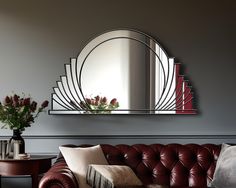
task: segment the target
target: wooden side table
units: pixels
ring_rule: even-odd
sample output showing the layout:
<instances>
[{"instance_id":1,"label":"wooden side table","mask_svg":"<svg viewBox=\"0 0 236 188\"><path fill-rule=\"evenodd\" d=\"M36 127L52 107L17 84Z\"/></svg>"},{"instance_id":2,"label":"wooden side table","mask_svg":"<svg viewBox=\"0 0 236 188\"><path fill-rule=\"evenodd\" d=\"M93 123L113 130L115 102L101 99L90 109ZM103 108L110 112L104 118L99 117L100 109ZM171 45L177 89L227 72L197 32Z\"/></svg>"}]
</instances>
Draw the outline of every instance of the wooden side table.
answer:
<instances>
[{"instance_id":1,"label":"wooden side table","mask_svg":"<svg viewBox=\"0 0 236 188\"><path fill-rule=\"evenodd\" d=\"M38 175L44 173L48 171L51 166L52 159L56 158L56 156L54 155L32 155L30 159L19 160L17 159L8 159L0 160L0 175L3 176L9 176L26 175L30 175L32 178L32 188L38 188Z\"/></svg>"}]
</instances>

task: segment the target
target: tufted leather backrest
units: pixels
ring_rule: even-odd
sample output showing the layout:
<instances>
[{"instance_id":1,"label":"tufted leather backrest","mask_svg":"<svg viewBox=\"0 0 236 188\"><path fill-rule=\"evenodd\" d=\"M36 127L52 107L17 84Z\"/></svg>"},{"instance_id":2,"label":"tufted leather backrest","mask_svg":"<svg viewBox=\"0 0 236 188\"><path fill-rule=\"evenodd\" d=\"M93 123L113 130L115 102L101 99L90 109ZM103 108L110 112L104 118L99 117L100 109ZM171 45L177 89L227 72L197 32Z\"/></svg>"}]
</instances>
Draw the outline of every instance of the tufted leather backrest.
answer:
<instances>
[{"instance_id":1,"label":"tufted leather backrest","mask_svg":"<svg viewBox=\"0 0 236 188\"><path fill-rule=\"evenodd\" d=\"M168 185L172 187L207 187L207 185L212 179L214 173L216 162L218 158L220 151L220 145L208 144L203 145L191 144L184 145L178 144L161 145L161 144L146 145L142 144L130 145L118 145L114 146L105 144L101 145L101 146L109 164L123 165L127 165L131 167L136 174L142 181L145 184L153 184Z\"/></svg>"}]
</instances>

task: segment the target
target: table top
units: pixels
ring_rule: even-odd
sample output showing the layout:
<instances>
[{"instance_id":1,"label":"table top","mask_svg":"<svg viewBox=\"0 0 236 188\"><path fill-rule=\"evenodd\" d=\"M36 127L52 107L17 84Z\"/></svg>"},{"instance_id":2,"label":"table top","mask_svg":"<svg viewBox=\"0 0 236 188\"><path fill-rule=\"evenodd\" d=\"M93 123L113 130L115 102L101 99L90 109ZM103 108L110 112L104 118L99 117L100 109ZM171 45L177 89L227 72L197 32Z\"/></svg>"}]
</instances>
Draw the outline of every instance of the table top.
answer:
<instances>
[{"instance_id":1,"label":"table top","mask_svg":"<svg viewBox=\"0 0 236 188\"><path fill-rule=\"evenodd\" d=\"M14 159L12 158L0 159L0 162L11 162L15 161L13 162L20 161L18 162L23 161L35 161L33 160L37 161L42 160L54 159L58 156L56 155L42 155L32 154L29 159Z\"/></svg>"},{"instance_id":2,"label":"table top","mask_svg":"<svg viewBox=\"0 0 236 188\"><path fill-rule=\"evenodd\" d=\"M46 172L50 169L52 160L53 159L57 157L56 155L39 155L31 154L29 159L11 159L13 158L7 159L1 159L0 162L0 175L3 176L14 176L21 175L19 176L26 175L30 175L32 178L32 188L38 188L38 175Z\"/></svg>"}]
</instances>

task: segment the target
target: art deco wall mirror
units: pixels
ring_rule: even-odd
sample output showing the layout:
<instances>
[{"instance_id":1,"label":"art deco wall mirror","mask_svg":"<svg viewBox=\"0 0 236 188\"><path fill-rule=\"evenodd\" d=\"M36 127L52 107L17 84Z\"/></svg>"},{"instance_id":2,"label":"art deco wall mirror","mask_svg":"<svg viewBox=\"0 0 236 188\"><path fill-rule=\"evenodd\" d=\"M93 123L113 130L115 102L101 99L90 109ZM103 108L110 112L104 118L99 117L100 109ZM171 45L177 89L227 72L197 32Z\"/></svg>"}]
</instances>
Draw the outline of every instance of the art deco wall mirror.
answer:
<instances>
[{"instance_id":1,"label":"art deco wall mirror","mask_svg":"<svg viewBox=\"0 0 236 188\"><path fill-rule=\"evenodd\" d=\"M48 114L196 114L194 107L193 96L189 82L185 79L184 75L180 75L180 64L174 63L174 58L170 58L165 51L156 40L144 33L132 30L114 30L100 35L89 42L83 49L76 58L71 58L70 64L65 64L65 76L61 76L60 81L57 81L57 87L53 88L54 92L52 95L51 109Z\"/></svg>"}]
</instances>

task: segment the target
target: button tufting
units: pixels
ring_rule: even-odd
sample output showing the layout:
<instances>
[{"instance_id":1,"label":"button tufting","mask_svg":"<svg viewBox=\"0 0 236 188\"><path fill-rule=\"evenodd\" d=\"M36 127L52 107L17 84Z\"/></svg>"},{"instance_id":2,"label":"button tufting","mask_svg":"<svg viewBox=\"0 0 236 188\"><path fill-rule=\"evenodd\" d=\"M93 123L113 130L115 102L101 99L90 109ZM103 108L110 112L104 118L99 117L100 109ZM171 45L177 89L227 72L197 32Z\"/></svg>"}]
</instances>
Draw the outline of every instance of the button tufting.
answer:
<instances>
[{"instance_id":1,"label":"button tufting","mask_svg":"<svg viewBox=\"0 0 236 188\"><path fill-rule=\"evenodd\" d=\"M160 161L161 157L160 159L160 155L156 155L155 158L156 161Z\"/></svg>"},{"instance_id":2,"label":"button tufting","mask_svg":"<svg viewBox=\"0 0 236 188\"><path fill-rule=\"evenodd\" d=\"M213 176L214 169L215 165L214 157L216 157L219 152L219 147L215 147L215 145L209 145L203 146L195 144L184 145L176 144L163 145L157 144L149 146L142 144L138 144L133 146L122 145L118 147L111 147L107 153L116 153L111 157L115 158L114 163L120 162L131 167L142 181L143 183L147 184L151 184L155 182L161 182L164 184L170 185L174 187L182 187L188 185L199 187L206 187L206 182L207 176ZM109 159L110 157L108 154L107 156Z\"/></svg>"},{"instance_id":3,"label":"button tufting","mask_svg":"<svg viewBox=\"0 0 236 188\"><path fill-rule=\"evenodd\" d=\"M125 161L126 157L126 155L122 154L120 154L118 158L119 158L119 160L123 161L121 162Z\"/></svg>"}]
</instances>

